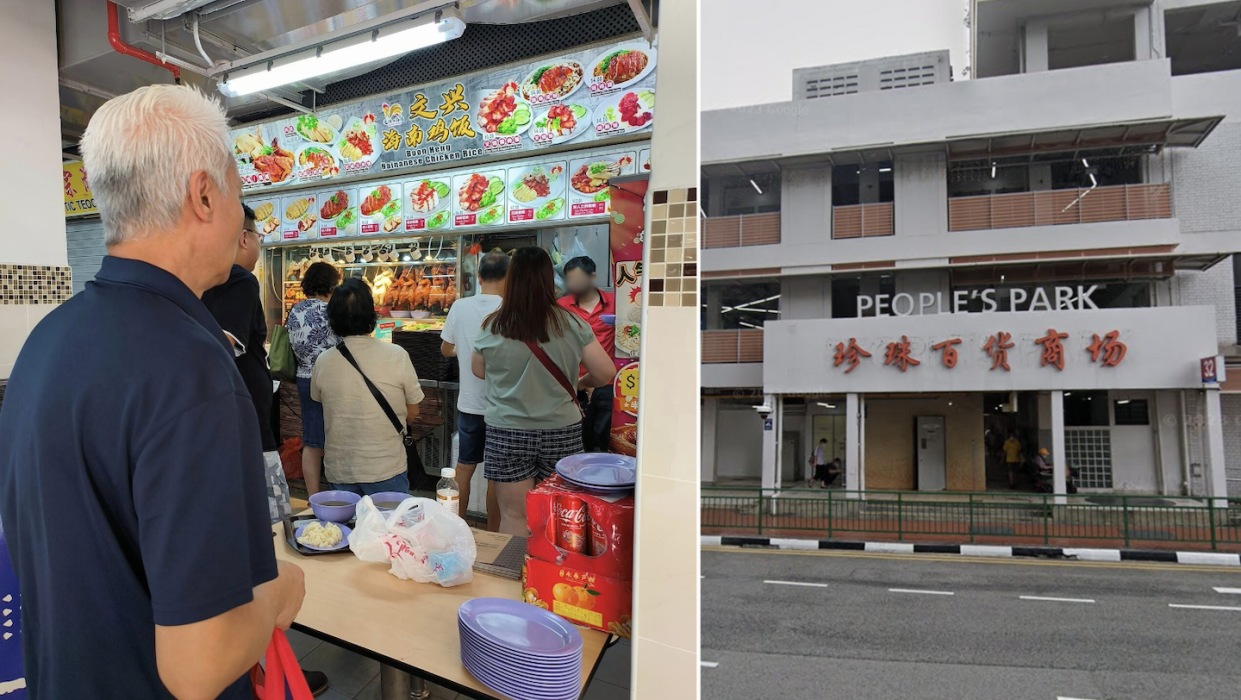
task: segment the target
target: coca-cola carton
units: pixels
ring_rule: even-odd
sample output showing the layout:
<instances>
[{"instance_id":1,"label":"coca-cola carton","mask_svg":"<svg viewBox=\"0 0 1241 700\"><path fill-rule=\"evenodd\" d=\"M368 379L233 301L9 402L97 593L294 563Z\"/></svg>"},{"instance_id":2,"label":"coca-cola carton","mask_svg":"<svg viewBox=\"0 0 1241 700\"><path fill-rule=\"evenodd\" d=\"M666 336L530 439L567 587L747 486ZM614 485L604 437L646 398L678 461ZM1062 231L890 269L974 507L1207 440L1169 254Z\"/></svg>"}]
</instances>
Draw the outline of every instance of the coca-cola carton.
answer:
<instances>
[{"instance_id":1,"label":"coca-cola carton","mask_svg":"<svg viewBox=\"0 0 1241 700\"><path fill-rule=\"evenodd\" d=\"M566 482L556 474L528 493L526 506L528 526L532 534L528 541L527 554L542 560L612 578L627 580L632 578L633 548L634 498L632 492L613 494L593 492Z\"/></svg>"},{"instance_id":2,"label":"coca-cola carton","mask_svg":"<svg viewBox=\"0 0 1241 700\"><path fill-rule=\"evenodd\" d=\"M546 609L577 624L629 638L631 626L632 586L629 579L612 578L597 573L585 571L527 556L522 573L522 598L524 602Z\"/></svg>"}]
</instances>

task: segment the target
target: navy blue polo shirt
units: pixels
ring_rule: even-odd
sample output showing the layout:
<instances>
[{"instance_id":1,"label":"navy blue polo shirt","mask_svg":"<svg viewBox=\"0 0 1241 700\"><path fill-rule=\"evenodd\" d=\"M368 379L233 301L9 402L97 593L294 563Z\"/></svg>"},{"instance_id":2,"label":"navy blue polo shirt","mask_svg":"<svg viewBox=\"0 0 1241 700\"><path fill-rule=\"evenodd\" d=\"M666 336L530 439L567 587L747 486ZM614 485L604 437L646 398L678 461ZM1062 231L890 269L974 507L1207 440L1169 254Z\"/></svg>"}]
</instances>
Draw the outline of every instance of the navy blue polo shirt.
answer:
<instances>
[{"instance_id":1,"label":"navy blue polo shirt","mask_svg":"<svg viewBox=\"0 0 1241 700\"><path fill-rule=\"evenodd\" d=\"M143 262L106 256L94 282L51 313L32 331L14 366L0 418L0 513L20 585L26 677L31 696L46 700L172 698L158 677L154 643L154 625L175 626L205 620L252 601L252 588L277 577L265 486L262 447L253 404L222 330L198 298L175 276ZM243 676L220 697L250 699L249 681Z\"/></svg>"}]
</instances>

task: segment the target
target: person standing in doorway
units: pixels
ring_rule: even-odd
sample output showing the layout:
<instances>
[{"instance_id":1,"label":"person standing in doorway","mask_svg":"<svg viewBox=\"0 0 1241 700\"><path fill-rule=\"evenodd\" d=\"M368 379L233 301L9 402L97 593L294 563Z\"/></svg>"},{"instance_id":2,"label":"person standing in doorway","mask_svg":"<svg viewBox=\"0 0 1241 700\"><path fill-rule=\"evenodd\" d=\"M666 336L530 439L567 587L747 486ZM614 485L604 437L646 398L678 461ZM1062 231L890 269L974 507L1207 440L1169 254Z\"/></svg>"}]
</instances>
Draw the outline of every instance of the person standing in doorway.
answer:
<instances>
[{"instance_id":1,"label":"person standing in doorway","mask_svg":"<svg viewBox=\"0 0 1241 700\"><path fill-rule=\"evenodd\" d=\"M615 326L604 322L603 315L616 315L615 294L597 288L597 266L590 257L580 256L570 260L563 266L568 294L558 299L559 304L588 323L597 339L610 358L615 356ZM606 452L609 448L613 401L613 388L611 384L593 388L584 381L587 374L586 367L579 369L578 393L585 413L583 424L583 447L586 452Z\"/></svg>"},{"instance_id":2,"label":"person standing in doorway","mask_svg":"<svg viewBox=\"0 0 1241 700\"><path fill-rule=\"evenodd\" d=\"M811 470L807 477L807 488L813 487L815 481L819 481L825 485L827 460L827 443L826 439L821 439L815 449L809 461Z\"/></svg>"},{"instance_id":3,"label":"person standing in doorway","mask_svg":"<svg viewBox=\"0 0 1241 700\"><path fill-rule=\"evenodd\" d=\"M483 381L473 375L471 364L474 340L481 329L485 318L500 308L510 257L503 252L490 252L483 256L478 266L479 293L456 301L449 310L442 333L442 354L446 357L456 357L459 365L460 383L457 424L459 445L456 469L462 507L461 516L465 516L470 496L470 481L478 464L483 461L486 436L485 412L486 406ZM497 532L499 528L500 514L495 490L488 486L485 499L488 531Z\"/></svg>"},{"instance_id":4,"label":"person standing in doorway","mask_svg":"<svg viewBox=\"0 0 1241 700\"><path fill-rule=\"evenodd\" d=\"M1008 479L1010 488L1015 488L1017 478L1021 464L1021 460L1022 446L1015 432L1010 431L1009 435L1002 448L1007 469Z\"/></svg>"}]
</instances>

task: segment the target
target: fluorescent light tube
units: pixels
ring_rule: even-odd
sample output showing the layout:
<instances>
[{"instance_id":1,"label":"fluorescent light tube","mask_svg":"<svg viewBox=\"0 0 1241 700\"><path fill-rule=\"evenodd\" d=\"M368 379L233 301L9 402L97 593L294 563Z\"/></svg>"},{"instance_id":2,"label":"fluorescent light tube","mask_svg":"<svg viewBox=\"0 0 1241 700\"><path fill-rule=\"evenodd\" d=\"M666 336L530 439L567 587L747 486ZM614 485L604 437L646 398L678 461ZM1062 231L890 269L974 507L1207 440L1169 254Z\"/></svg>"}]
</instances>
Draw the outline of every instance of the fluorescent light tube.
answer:
<instances>
[{"instance_id":1,"label":"fluorescent light tube","mask_svg":"<svg viewBox=\"0 0 1241 700\"><path fill-rule=\"evenodd\" d=\"M752 185L759 195L762 195L763 193L761 189L753 179L750 179L749 181L751 185Z\"/></svg>"},{"instance_id":2,"label":"fluorescent light tube","mask_svg":"<svg viewBox=\"0 0 1241 700\"><path fill-rule=\"evenodd\" d=\"M387 33L372 39L367 35L342 40L265 65L259 65L234 74L220 84L219 89L223 94L234 97L250 94L367 64L443 43L460 37L466 26L456 13L444 11L438 23L432 13L410 23L396 25Z\"/></svg>"},{"instance_id":3,"label":"fluorescent light tube","mask_svg":"<svg viewBox=\"0 0 1241 700\"><path fill-rule=\"evenodd\" d=\"M991 170L991 177L993 180L996 176L997 171L997 167L995 163L992 163Z\"/></svg>"}]
</instances>

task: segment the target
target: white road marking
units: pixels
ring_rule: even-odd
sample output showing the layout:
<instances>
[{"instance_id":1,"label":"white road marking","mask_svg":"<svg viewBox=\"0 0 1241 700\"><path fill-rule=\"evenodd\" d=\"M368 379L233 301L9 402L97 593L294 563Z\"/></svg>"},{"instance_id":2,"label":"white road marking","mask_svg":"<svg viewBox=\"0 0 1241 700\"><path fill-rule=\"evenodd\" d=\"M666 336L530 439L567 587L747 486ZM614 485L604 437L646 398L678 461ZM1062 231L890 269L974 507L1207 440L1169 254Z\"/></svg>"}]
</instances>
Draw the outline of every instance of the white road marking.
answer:
<instances>
[{"instance_id":1,"label":"white road marking","mask_svg":"<svg viewBox=\"0 0 1241 700\"><path fill-rule=\"evenodd\" d=\"M1222 594L1241 594L1241 588L1215 587L1215 592Z\"/></svg>"},{"instance_id":2,"label":"white road marking","mask_svg":"<svg viewBox=\"0 0 1241 700\"><path fill-rule=\"evenodd\" d=\"M825 588L829 585L821 583L800 582L773 580L764 580L765 584L781 585L811 587Z\"/></svg>"},{"instance_id":3,"label":"white road marking","mask_svg":"<svg viewBox=\"0 0 1241 700\"><path fill-rule=\"evenodd\" d=\"M1088 700L1090 699L1077 698L1073 697L1061 696L1057 696L1057 700Z\"/></svg>"},{"instance_id":4,"label":"white road marking","mask_svg":"<svg viewBox=\"0 0 1241 700\"><path fill-rule=\"evenodd\" d=\"M943 595L950 596L954 595L954 592L911 589L890 588L888 592L899 593L921 594L936 595Z\"/></svg>"},{"instance_id":5,"label":"white road marking","mask_svg":"<svg viewBox=\"0 0 1241 700\"><path fill-rule=\"evenodd\" d=\"M1206 610L1227 611L1237 611L1241 612L1241 607L1216 606L1202 605L1169 604L1169 608Z\"/></svg>"},{"instance_id":6,"label":"white road marking","mask_svg":"<svg viewBox=\"0 0 1241 700\"><path fill-rule=\"evenodd\" d=\"M701 661L700 663L701 667L708 668L715 668L719 666L718 662Z\"/></svg>"},{"instance_id":7,"label":"white road marking","mask_svg":"<svg viewBox=\"0 0 1241 700\"><path fill-rule=\"evenodd\" d=\"M1095 599L1079 599L1071 598L1051 597L1029 596L1019 596L1019 598L1023 600L1057 602L1080 603L1095 603Z\"/></svg>"}]
</instances>

